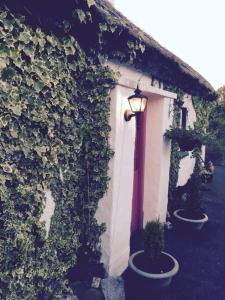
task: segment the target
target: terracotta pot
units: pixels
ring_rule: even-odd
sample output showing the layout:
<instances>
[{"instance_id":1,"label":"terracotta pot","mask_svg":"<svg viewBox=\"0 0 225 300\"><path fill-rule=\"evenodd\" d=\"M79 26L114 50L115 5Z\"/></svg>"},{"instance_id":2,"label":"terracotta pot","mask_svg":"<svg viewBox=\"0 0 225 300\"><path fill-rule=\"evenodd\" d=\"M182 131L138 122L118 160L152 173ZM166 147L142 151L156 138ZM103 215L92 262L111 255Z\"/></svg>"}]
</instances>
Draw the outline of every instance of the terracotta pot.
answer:
<instances>
[{"instance_id":1,"label":"terracotta pot","mask_svg":"<svg viewBox=\"0 0 225 300\"><path fill-rule=\"evenodd\" d=\"M161 252L169 262L172 266L170 270L164 273L151 273L141 270L139 266L138 268L135 263L135 258L139 255L143 255L145 251L141 250L132 254L129 259L129 266L134 273L136 277L136 280L140 283L137 285L143 287L143 293L145 293L149 288L149 290L154 289L160 289L165 288L169 286L172 280L173 276L175 276L179 269L179 265L176 259L171 255L165 252Z\"/></svg>"},{"instance_id":2,"label":"terracotta pot","mask_svg":"<svg viewBox=\"0 0 225 300\"><path fill-rule=\"evenodd\" d=\"M198 219L194 218L184 217L180 215L180 212L184 212L186 210L182 209L175 210L173 214L175 219L176 225L177 226L179 230L186 231L197 231L201 230L204 225L208 220L208 216L206 214L202 213L202 217Z\"/></svg>"}]
</instances>

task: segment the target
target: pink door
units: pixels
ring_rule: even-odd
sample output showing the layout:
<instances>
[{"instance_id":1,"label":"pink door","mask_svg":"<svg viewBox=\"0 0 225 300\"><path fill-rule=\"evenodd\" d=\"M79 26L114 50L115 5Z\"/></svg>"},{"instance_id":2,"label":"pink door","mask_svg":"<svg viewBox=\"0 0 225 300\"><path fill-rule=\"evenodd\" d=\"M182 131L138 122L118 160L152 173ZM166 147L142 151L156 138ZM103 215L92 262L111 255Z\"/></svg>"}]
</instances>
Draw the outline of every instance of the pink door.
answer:
<instances>
[{"instance_id":1,"label":"pink door","mask_svg":"<svg viewBox=\"0 0 225 300\"><path fill-rule=\"evenodd\" d=\"M145 151L144 153L145 145L146 122L146 113L147 109L145 109L145 112L137 115L136 120L136 139L135 144L134 167L134 174L133 191L132 210L131 231L133 232L139 229L143 229L143 199L144 177L144 171Z\"/></svg>"}]
</instances>

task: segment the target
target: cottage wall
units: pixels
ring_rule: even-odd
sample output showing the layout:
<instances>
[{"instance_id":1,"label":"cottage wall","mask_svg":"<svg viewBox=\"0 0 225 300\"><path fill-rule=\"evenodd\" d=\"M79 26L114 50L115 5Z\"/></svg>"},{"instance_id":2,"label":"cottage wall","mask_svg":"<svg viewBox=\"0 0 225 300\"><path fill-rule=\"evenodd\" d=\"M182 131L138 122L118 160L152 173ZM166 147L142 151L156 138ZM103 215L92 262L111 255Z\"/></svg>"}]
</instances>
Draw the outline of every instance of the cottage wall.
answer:
<instances>
[{"instance_id":1,"label":"cottage wall","mask_svg":"<svg viewBox=\"0 0 225 300\"><path fill-rule=\"evenodd\" d=\"M167 209L169 174L170 163L171 145L171 141L164 137L165 132L172 124L172 117L171 111L173 103L171 99L157 95L152 95L147 109L147 117L146 140L145 156L144 181L144 224L148 221L158 218L163 222L165 222Z\"/></svg>"},{"instance_id":2,"label":"cottage wall","mask_svg":"<svg viewBox=\"0 0 225 300\"><path fill-rule=\"evenodd\" d=\"M171 124L173 116L173 100L177 95L163 90L157 82L152 86L152 79L132 69L111 63L110 67L120 72L118 83L111 93L111 102L110 123L111 127L110 142L111 146L115 153L109 164L109 175L110 179L108 191L102 200L100 201L96 216L100 223L105 222L107 230L102 236L102 259L110 275L117 276L121 274L127 267L130 253L131 221L134 172L134 163L135 141L136 132L135 117L128 122L124 121L124 111L130 107L127 99L133 92L136 87L138 81L140 80L140 88L149 98L148 104L146 110L146 133L144 154L145 158L144 168L143 209L143 225L149 220L159 218L163 222L165 221L167 209L171 143L168 139L164 138L164 134ZM185 184L193 170L195 162L190 153L189 156L181 160L178 182L178 186ZM50 193L46 193L46 208L41 219L46 222L46 230L49 231L50 220L54 210L54 201ZM188 119L187 126L192 126L196 119L196 115L192 103L190 96L186 95L184 101L184 105L188 110Z\"/></svg>"},{"instance_id":3,"label":"cottage wall","mask_svg":"<svg viewBox=\"0 0 225 300\"><path fill-rule=\"evenodd\" d=\"M114 156L110 163L109 175L111 179L109 185L108 191L104 198L100 201L98 210L96 215L99 221L106 223L107 230L102 237L102 260L108 268L108 272L112 275L120 275L126 267L129 255L130 231L131 214L132 202L133 182L134 152L135 142L135 119L133 119L129 122L124 122L124 111L130 107L126 100L131 91L124 87L116 86L111 95L111 116L110 120L111 126L111 130L110 143L112 148L115 152Z\"/></svg>"},{"instance_id":4,"label":"cottage wall","mask_svg":"<svg viewBox=\"0 0 225 300\"><path fill-rule=\"evenodd\" d=\"M193 172L195 164L195 158L192 158L192 154L193 153L189 152L189 155L180 160L180 166L178 178L177 186L181 186L185 185L188 180ZM187 123L187 127L194 127L194 123L196 120L196 112L195 112L191 97L192 96L185 94L183 100L184 102L183 107L187 108L188 114Z\"/></svg>"},{"instance_id":5,"label":"cottage wall","mask_svg":"<svg viewBox=\"0 0 225 300\"><path fill-rule=\"evenodd\" d=\"M148 220L159 217L163 222L165 219L167 208L170 156L170 141L164 138L164 133L171 123L172 119L170 112L173 105L173 98L176 98L176 94L164 91L157 86L151 86L151 78L139 73L133 69L114 64L109 64L113 69L120 72L120 76L116 87L111 94L111 116L110 120L112 129L111 133L110 142L115 154L110 163L109 175L111 179L109 183L109 188L107 193L104 198L100 201L98 210L96 216L99 222L105 222L107 227L106 231L102 237L102 260L108 269L109 275L118 276L126 269L130 252L131 220L133 188L135 137L136 132L135 117L128 122L124 121L124 111L130 108L127 99L133 92L136 87L138 81L140 80L139 88L149 97L147 112L146 136L145 157L144 180L144 197L143 202L144 223Z\"/></svg>"}]
</instances>

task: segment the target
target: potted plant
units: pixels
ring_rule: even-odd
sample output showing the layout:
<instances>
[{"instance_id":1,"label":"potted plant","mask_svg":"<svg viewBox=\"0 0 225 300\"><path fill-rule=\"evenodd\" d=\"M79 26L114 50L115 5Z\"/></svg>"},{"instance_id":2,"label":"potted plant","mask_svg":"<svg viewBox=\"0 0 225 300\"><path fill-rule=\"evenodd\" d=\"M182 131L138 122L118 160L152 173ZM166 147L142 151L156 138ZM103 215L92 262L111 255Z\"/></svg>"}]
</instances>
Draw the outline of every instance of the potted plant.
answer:
<instances>
[{"instance_id":1,"label":"potted plant","mask_svg":"<svg viewBox=\"0 0 225 300\"><path fill-rule=\"evenodd\" d=\"M178 271L179 265L176 259L168 253L163 251L164 247L163 225L158 220L147 223L144 230L144 234L143 238L144 244L144 250L139 251L132 254L129 260L129 266L132 270L136 276L136 278L143 287L146 293L146 289L158 289L163 288L169 286L173 277Z\"/></svg>"},{"instance_id":2,"label":"potted plant","mask_svg":"<svg viewBox=\"0 0 225 300\"><path fill-rule=\"evenodd\" d=\"M207 135L203 135L199 130L195 129L189 127L188 129L180 128L170 128L172 129L166 131L165 136L170 139L175 140L178 144L180 148L181 151L192 151L195 147L199 147L202 145L207 143L208 137Z\"/></svg>"},{"instance_id":3,"label":"potted plant","mask_svg":"<svg viewBox=\"0 0 225 300\"><path fill-rule=\"evenodd\" d=\"M182 196L183 202L184 200L183 208L174 211L173 215L176 223L179 227L179 229L187 231L194 230L201 230L204 225L208 220L208 216L204 212L202 205L202 197L200 189L201 185L201 179L198 173L193 173L191 177L188 181L185 187L184 192Z\"/></svg>"}]
</instances>

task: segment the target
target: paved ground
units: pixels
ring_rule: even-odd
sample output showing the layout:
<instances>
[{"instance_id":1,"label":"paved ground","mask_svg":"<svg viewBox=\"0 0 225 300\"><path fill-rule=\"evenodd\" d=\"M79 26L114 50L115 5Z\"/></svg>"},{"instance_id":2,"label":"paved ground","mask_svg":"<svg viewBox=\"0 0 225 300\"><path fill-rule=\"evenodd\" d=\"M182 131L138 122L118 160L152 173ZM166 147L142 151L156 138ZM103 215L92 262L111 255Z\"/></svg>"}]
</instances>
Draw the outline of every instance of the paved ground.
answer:
<instances>
[{"instance_id":1,"label":"paved ground","mask_svg":"<svg viewBox=\"0 0 225 300\"><path fill-rule=\"evenodd\" d=\"M142 291L135 294L139 288L132 282L129 269L124 275L126 288L126 300L159 300L225 300L225 167L217 167L214 179L209 191L204 192L204 203L209 218L209 222L205 226L200 233L190 235L178 234L174 229L165 231L165 237L166 245L165 250L172 254L178 260L180 267L180 271L174 278L171 286L163 295L153 294L146 296L140 296ZM140 234L134 241L133 250L141 249Z\"/></svg>"}]
</instances>

